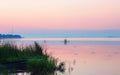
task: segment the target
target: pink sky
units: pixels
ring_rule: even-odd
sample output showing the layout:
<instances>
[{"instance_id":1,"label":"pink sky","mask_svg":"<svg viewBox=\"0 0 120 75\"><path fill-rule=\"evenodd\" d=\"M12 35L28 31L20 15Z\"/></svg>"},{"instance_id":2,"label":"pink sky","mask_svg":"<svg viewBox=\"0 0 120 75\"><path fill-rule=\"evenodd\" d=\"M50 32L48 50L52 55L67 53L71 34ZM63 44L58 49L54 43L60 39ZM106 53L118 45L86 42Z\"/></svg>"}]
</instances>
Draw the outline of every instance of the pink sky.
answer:
<instances>
[{"instance_id":1,"label":"pink sky","mask_svg":"<svg viewBox=\"0 0 120 75\"><path fill-rule=\"evenodd\" d=\"M71 30L69 29L76 30L97 30L114 29L112 30L120 29L120 0L0 0L0 32L7 32L11 31L12 25L16 30L21 31L39 30L50 29L60 29Z\"/></svg>"}]
</instances>

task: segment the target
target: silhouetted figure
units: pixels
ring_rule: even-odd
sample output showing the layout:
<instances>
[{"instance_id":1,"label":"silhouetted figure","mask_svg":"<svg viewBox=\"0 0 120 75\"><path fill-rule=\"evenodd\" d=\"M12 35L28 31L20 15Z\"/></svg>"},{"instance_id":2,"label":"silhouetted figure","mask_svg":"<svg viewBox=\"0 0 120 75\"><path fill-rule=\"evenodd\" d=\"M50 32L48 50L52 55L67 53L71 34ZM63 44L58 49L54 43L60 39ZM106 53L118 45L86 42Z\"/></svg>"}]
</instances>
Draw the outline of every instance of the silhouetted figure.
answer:
<instances>
[{"instance_id":1,"label":"silhouetted figure","mask_svg":"<svg viewBox=\"0 0 120 75\"><path fill-rule=\"evenodd\" d=\"M68 43L67 39L64 39L64 44L66 45Z\"/></svg>"}]
</instances>

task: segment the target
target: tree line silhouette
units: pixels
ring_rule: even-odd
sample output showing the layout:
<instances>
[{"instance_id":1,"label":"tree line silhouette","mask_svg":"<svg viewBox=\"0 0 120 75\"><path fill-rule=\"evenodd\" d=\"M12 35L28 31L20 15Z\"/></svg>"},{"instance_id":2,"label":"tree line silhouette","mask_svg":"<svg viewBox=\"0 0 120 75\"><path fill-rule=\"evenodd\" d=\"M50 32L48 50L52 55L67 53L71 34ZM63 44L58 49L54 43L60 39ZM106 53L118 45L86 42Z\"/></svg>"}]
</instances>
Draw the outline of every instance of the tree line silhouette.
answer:
<instances>
[{"instance_id":1,"label":"tree line silhouette","mask_svg":"<svg viewBox=\"0 0 120 75\"><path fill-rule=\"evenodd\" d=\"M7 34L0 34L0 39L5 38L23 38L21 37L23 36L19 35Z\"/></svg>"}]
</instances>

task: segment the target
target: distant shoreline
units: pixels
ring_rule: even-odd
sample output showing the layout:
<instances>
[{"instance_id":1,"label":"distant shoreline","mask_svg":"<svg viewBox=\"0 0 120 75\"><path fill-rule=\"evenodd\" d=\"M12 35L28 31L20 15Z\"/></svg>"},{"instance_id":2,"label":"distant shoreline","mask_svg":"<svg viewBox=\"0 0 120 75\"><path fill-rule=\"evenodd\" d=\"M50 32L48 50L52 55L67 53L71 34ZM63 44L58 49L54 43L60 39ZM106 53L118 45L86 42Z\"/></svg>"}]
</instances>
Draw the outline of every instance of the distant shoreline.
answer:
<instances>
[{"instance_id":1,"label":"distant shoreline","mask_svg":"<svg viewBox=\"0 0 120 75\"><path fill-rule=\"evenodd\" d=\"M16 34L0 34L0 39L5 39L18 38L24 38L20 35Z\"/></svg>"}]
</instances>

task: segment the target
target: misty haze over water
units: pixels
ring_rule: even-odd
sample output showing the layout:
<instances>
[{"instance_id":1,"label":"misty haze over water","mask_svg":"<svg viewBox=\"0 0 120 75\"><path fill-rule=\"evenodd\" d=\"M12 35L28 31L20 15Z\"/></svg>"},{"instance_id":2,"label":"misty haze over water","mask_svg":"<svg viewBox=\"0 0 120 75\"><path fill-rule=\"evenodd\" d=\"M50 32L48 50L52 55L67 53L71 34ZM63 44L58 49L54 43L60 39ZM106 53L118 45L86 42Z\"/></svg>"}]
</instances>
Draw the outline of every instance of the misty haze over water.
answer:
<instances>
[{"instance_id":1,"label":"misty haze over water","mask_svg":"<svg viewBox=\"0 0 120 75\"><path fill-rule=\"evenodd\" d=\"M120 37L120 30L34 30L36 31L25 32L21 33L23 32L17 32L20 33L23 37L30 38L84 38L88 37L89 38L116 38Z\"/></svg>"}]
</instances>

